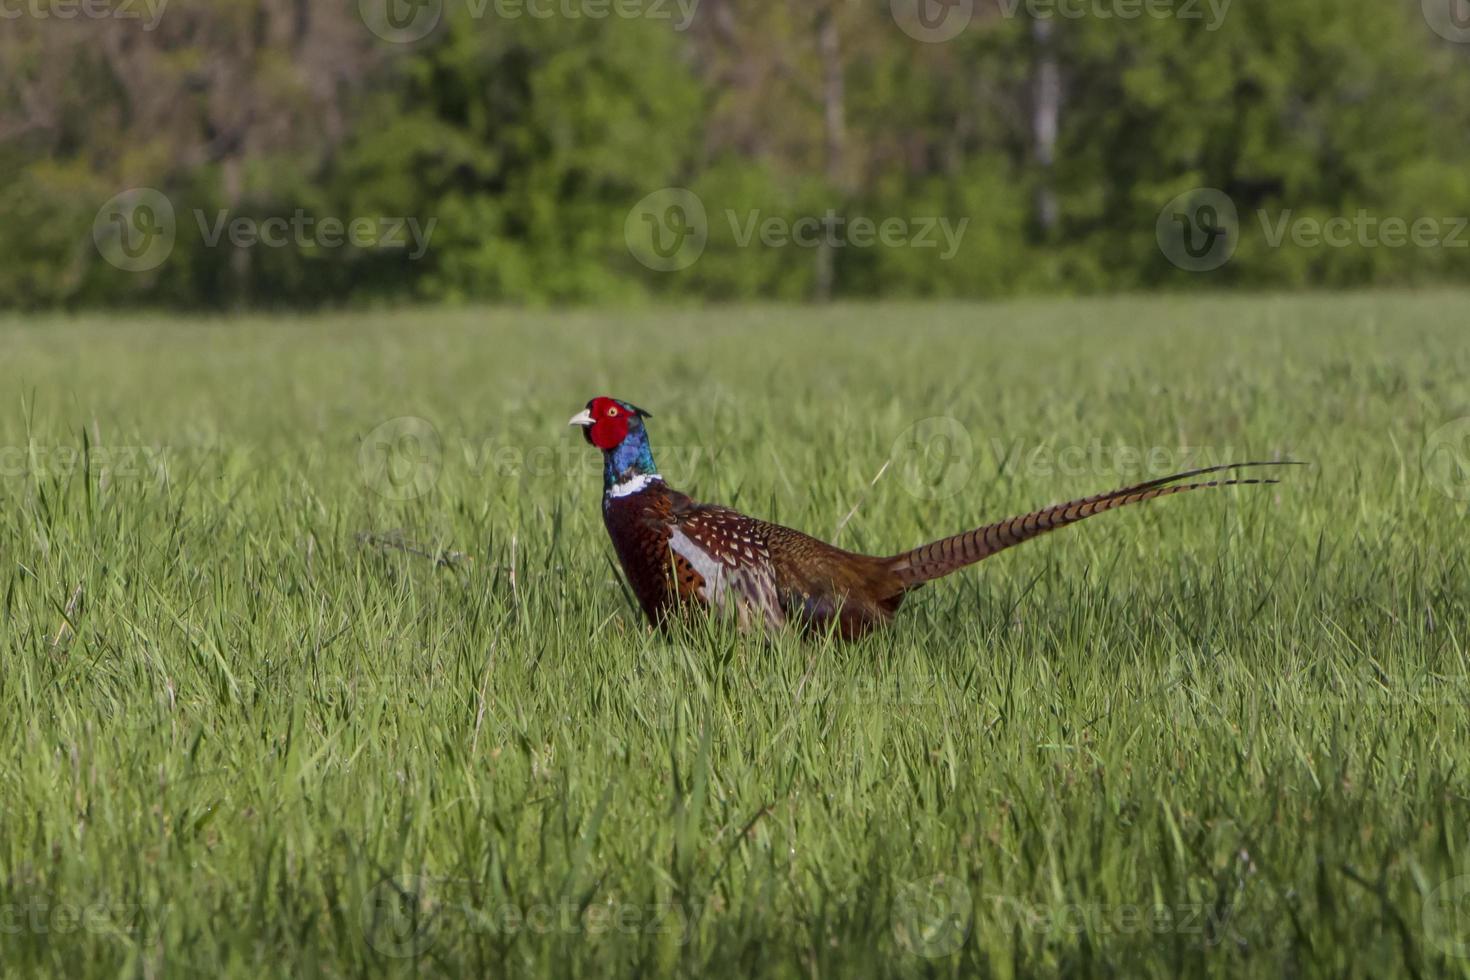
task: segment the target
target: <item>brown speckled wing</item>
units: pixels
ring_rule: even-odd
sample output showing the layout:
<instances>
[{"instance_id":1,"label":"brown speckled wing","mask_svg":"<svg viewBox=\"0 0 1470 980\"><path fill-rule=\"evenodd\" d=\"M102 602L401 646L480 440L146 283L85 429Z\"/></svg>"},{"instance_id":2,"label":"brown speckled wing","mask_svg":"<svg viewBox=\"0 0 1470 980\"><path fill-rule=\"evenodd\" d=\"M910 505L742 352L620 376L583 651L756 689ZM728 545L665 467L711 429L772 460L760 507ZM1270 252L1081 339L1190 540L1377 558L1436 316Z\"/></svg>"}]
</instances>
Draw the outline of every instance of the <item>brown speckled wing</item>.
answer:
<instances>
[{"instance_id":1,"label":"brown speckled wing","mask_svg":"<svg viewBox=\"0 0 1470 980\"><path fill-rule=\"evenodd\" d=\"M768 525L726 508L695 505L678 514L670 533L669 544L679 570L681 598L688 592L717 610L734 609L743 628L758 623L767 628L780 627L787 619L781 605L775 572L766 541ZM690 584L686 587L683 580L687 574Z\"/></svg>"}]
</instances>

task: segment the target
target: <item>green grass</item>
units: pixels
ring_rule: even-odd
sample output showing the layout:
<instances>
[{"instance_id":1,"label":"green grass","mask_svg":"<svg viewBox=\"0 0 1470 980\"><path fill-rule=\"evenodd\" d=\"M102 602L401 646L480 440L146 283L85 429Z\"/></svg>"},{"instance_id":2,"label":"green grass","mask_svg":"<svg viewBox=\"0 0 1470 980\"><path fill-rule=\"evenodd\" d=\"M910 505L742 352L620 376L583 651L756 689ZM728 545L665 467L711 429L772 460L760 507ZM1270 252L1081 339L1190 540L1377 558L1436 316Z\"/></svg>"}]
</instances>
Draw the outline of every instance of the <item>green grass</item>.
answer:
<instances>
[{"instance_id":1,"label":"green grass","mask_svg":"<svg viewBox=\"0 0 1470 980\"><path fill-rule=\"evenodd\" d=\"M1321 976L1470 975L1470 662L1464 451L1470 380L1464 294L1369 294L618 314L420 313L210 321L93 316L0 322L0 743L0 975L88 976L427 975L894 975ZM1309 459L1280 486L1188 495L1094 520L1012 551L916 594L891 630L851 647L732 637L719 623L698 634L651 637L623 594L599 515L600 463L564 421L594 393L618 394L654 412L650 428L665 476L690 492L863 549L889 553L976 524L1182 466L1237 457ZM368 531L473 556L450 567L357 540Z\"/></svg>"}]
</instances>

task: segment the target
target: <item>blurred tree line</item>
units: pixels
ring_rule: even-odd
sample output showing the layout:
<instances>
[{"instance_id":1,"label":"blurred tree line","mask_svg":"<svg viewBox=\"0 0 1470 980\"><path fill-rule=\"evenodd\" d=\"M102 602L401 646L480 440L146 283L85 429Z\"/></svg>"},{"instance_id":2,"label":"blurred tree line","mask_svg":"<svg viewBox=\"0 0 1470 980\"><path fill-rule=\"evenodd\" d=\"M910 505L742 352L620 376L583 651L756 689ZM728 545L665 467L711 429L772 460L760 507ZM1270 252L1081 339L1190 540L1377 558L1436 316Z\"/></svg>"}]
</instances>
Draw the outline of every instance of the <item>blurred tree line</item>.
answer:
<instances>
[{"instance_id":1,"label":"blurred tree line","mask_svg":"<svg viewBox=\"0 0 1470 980\"><path fill-rule=\"evenodd\" d=\"M372 30L371 1L175 0L149 26L125 17L60 17L58 0L31 0L0 32L0 301L10 307L145 305L189 308L419 301L634 302L650 297L705 299L942 296L1232 285L1281 287L1438 282L1470 278L1470 249L1266 244L1257 213L1325 218L1368 211L1401 218L1470 216L1470 50L1431 31L1418 0L1234 0L1172 0L1176 16L1116 16L1144 0L1075 1L1063 17L1052 1L973 0L973 17L953 39L919 41L899 23L899 0L540 0L473 0L445 0L427 37L398 44ZM778 247L745 238L752 221L828 215L968 220L953 256L914 247ZM1223 189L1240 208L1241 246L1230 264L1206 276L1180 271L1160 253L1154 223L1166 201L1197 186ZM433 219L428 249L329 245L298 237L276 248L210 239L219 215L257 222L299 215ZM102 259L92 236L102 203L133 187L156 187L174 204L178 233L167 262L146 272L120 270ZM697 263L660 273L639 263L625 241L625 223L636 202L662 187L690 188L708 212L708 241Z\"/></svg>"}]
</instances>

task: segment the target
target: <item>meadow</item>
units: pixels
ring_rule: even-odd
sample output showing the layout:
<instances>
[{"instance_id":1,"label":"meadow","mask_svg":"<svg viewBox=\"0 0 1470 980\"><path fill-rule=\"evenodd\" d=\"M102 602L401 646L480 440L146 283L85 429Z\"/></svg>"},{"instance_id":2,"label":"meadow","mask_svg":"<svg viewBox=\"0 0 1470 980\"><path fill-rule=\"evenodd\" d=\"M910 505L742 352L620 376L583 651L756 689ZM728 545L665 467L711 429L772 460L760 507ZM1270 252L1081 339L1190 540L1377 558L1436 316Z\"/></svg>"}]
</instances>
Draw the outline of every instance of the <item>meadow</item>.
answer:
<instances>
[{"instance_id":1,"label":"meadow","mask_svg":"<svg viewBox=\"0 0 1470 980\"><path fill-rule=\"evenodd\" d=\"M1447 976L1470 975L1470 574L1465 555L1470 486L1470 357L1463 292L1245 297L1210 296L597 313L463 310L221 318L100 314L0 319L0 975L229 976ZM724 625L652 636L625 595L600 518L600 460L565 421L596 393L644 406L662 473L679 488L862 550L891 553L958 530L1182 468L1240 458L1306 460L1277 486L1201 492L1103 516L1005 553L913 596L892 629L854 645L736 636Z\"/></svg>"}]
</instances>

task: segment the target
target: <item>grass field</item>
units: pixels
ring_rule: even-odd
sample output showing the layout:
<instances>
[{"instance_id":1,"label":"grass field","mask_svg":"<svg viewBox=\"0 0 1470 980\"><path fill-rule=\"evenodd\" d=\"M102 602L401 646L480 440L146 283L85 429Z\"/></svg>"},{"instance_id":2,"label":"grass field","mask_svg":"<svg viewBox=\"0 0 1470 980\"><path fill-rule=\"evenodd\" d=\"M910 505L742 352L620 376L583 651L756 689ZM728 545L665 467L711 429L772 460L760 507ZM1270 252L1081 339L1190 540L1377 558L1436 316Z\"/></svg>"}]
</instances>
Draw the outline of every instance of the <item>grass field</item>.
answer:
<instances>
[{"instance_id":1,"label":"grass field","mask_svg":"<svg viewBox=\"0 0 1470 980\"><path fill-rule=\"evenodd\" d=\"M467 975L1390 976L1470 975L1470 572L1465 555L1470 474L1470 295L1445 293L590 314L463 312L205 320L105 316L0 320L0 743L0 974L66 976ZM645 406L662 471L678 487L861 549L887 553L1012 513L1184 467L1239 457L1308 459L1282 486L1190 495L1111 515L1026 545L917 593L890 631L850 647L705 633L652 637L624 595L599 516L600 462L564 420L601 392ZM392 545L405 541L452 554L442 564Z\"/></svg>"}]
</instances>

